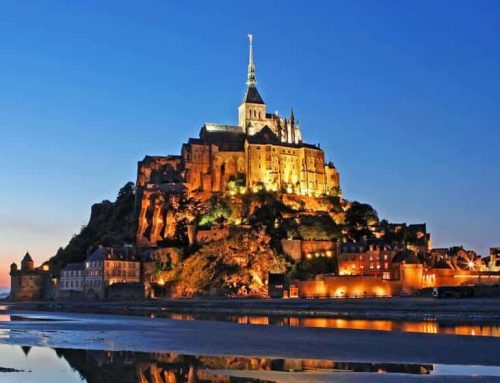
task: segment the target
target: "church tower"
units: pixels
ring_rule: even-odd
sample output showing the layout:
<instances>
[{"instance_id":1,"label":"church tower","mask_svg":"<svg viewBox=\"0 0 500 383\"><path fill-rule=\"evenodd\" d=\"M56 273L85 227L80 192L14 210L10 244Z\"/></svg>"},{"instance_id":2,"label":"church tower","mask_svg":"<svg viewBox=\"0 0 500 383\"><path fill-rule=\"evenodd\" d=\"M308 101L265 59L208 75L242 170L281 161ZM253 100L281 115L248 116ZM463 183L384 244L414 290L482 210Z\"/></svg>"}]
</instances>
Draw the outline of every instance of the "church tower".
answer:
<instances>
[{"instance_id":1,"label":"church tower","mask_svg":"<svg viewBox=\"0 0 500 383\"><path fill-rule=\"evenodd\" d=\"M253 135L259 131L265 125L266 115L266 106L259 93L256 87L256 83L255 66L253 60L253 35L249 33L249 59L247 79L247 89L242 104L238 107L239 117L239 126L241 126L248 135Z\"/></svg>"}]
</instances>

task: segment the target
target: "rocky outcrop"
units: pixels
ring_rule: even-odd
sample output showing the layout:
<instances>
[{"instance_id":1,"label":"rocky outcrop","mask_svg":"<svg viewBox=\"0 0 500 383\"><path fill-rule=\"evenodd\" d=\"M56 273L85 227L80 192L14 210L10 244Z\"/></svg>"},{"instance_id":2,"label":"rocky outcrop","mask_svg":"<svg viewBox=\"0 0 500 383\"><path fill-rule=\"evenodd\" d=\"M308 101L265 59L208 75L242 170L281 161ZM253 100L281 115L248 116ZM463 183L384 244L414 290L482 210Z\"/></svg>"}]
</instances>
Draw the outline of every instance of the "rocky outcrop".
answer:
<instances>
[{"instance_id":1,"label":"rocky outcrop","mask_svg":"<svg viewBox=\"0 0 500 383\"><path fill-rule=\"evenodd\" d=\"M65 248L60 248L55 256L49 260L50 270L56 272L62 267L69 263L74 263L83 262L89 251L96 249L99 245L106 246L120 246L129 243L133 243L136 229L136 219L134 211L135 195L135 188L133 183L129 182L125 186L121 188L115 202L105 201L92 205L91 214L88 224L82 228L80 232L74 235Z\"/></svg>"},{"instance_id":2,"label":"rocky outcrop","mask_svg":"<svg viewBox=\"0 0 500 383\"><path fill-rule=\"evenodd\" d=\"M231 296L235 295L244 296L267 296L267 280L269 272L282 273L286 271L286 262L283 256L278 255L271 247L271 238L263 231L255 231L242 229L227 238L207 244L182 262L174 269L163 274L162 279L175 285L175 296L186 297L209 294Z\"/></svg>"}]
</instances>

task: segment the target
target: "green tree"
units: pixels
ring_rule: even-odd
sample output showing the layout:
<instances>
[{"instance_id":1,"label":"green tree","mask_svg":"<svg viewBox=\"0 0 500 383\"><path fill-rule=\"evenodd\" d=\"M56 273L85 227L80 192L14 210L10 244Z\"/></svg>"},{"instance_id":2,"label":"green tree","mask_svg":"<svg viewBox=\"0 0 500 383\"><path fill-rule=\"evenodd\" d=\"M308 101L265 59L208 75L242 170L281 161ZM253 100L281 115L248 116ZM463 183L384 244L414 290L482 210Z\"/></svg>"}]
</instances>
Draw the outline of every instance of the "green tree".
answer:
<instances>
[{"instance_id":1,"label":"green tree","mask_svg":"<svg viewBox=\"0 0 500 383\"><path fill-rule=\"evenodd\" d=\"M231 205L227 198L219 195L214 195L210 199L209 210L204 214L200 216L199 221L199 226L207 226L229 220L233 215L233 210Z\"/></svg>"},{"instance_id":2,"label":"green tree","mask_svg":"<svg viewBox=\"0 0 500 383\"><path fill-rule=\"evenodd\" d=\"M379 228L379 219L378 214L374 208L368 204L359 203L355 201L351 205L349 209L347 210L345 218L345 226L347 239L351 241L359 241L369 239L374 237L373 232Z\"/></svg>"}]
</instances>

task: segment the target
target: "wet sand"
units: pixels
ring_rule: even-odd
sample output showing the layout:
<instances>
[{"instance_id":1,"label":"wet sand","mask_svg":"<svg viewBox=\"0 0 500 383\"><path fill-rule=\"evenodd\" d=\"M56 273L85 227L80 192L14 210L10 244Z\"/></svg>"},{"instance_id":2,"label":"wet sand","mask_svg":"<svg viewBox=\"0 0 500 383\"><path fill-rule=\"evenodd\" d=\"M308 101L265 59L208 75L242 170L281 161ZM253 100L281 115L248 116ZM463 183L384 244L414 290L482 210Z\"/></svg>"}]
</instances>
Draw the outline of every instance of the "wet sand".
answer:
<instances>
[{"instance_id":1,"label":"wet sand","mask_svg":"<svg viewBox=\"0 0 500 383\"><path fill-rule=\"evenodd\" d=\"M429 382L440 383L496 383L500 382L500 377L478 376L433 376L417 375L417 376L397 374L352 373L335 372L317 373L292 373L269 371L241 371L211 370L212 373L244 378L254 378L273 381L277 383L329 383L333 382L338 383L408 383L425 383Z\"/></svg>"},{"instance_id":2,"label":"wet sand","mask_svg":"<svg viewBox=\"0 0 500 383\"><path fill-rule=\"evenodd\" d=\"M34 310L137 315L141 316L146 314L164 311L171 312L200 314L204 313L246 315L274 315L304 317L325 317L371 319L406 320L422 320L433 319L442 321L479 323L487 321L491 323L500 322L500 298L450 299L416 298L381 298L377 299L332 299L316 300L294 299L285 300L281 299L203 299L181 300L158 300L142 302L37 302L15 303L10 307L20 310Z\"/></svg>"},{"instance_id":3,"label":"wet sand","mask_svg":"<svg viewBox=\"0 0 500 383\"><path fill-rule=\"evenodd\" d=\"M203 321L182 321L124 316L69 313L37 313L6 311L11 315L20 315L57 320L45 321L22 321L0 322L0 343L35 346L93 349L98 350L121 350L151 352L171 352L194 355L218 355L261 356L278 358L325 359L350 362L411 363L428 363L500 366L500 338L434 334L423 334L318 328L241 325L231 323Z\"/></svg>"}]
</instances>

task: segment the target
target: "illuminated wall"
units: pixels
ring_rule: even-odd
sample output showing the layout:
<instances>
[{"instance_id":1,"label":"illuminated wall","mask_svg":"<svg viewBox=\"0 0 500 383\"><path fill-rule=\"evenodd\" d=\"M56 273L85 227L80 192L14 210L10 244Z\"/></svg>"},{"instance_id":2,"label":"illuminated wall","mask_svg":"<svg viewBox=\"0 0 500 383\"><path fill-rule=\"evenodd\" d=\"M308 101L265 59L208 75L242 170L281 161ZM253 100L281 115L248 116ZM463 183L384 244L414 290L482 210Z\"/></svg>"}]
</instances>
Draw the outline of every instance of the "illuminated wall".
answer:
<instances>
[{"instance_id":1,"label":"illuminated wall","mask_svg":"<svg viewBox=\"0 0 500 383\"><path fill-rule=\"evenodd\" d=\"M463 271L462 270L440 269L429 269L424 271L423 276L422 287L454 286L479 284L488 285L500 284L500 272Z\"/></svg>"},{"instance_id":2,"label":"illuminated wall","mask_svg":"<svg viewBox=\"0 0 500 383\"><path fill-rule=\"evenodd\" d=\"M376 277L361 276L353 277L343 276L321 280L309 281L298 281L299 297L317 297L340 298L386 297L399 295L401 289L401 285L399 281L391 281Z\"/></svg>"}]
</instances>

